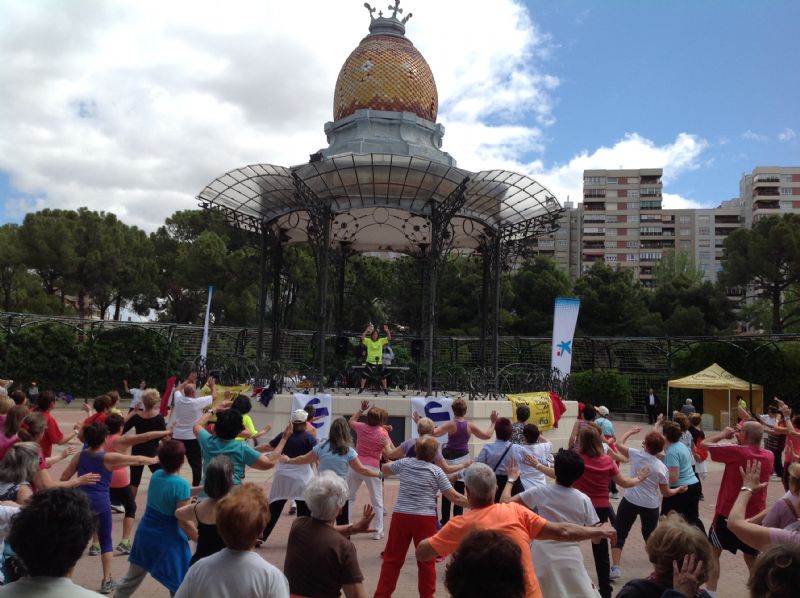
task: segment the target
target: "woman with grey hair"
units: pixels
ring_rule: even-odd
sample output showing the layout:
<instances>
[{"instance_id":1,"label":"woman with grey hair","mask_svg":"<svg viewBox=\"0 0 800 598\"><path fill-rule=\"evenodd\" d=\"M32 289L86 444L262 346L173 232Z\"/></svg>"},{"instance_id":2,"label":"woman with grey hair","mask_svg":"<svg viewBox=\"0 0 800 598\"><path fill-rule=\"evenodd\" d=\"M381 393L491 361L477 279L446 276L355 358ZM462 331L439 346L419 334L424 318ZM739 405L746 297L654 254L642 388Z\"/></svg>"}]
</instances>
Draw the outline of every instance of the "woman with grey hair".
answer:
<instances>
[{"instance_id":1,"label":"woman with grey hair","mask_svg":"<svg viewBox=\"0 0 800 598\"><path fill-rule=\"evenodd\" d=\"M190 566L200 559L216 553L225 548L225 544L217 530L216 519L216 509L218 501L227 495L233 487L234 466L232 461L226 456L218 455L211 460L206 468L204 484L204 494L208 497L200 501L178 508L175 512L175 517L180 521L186 522L191 526L188 530L194 530L193 534L188 534L190 539L196 542L196 550L190 562Z\"/></svg>"},{"instance_id":2,"label":"woman with grey hair","mask_svg":"<svg viewBox=\"0 0 800 598\"><path fill-rule=\"evenodd\" d=\"M310 517L300 517L293 524L289 535L284 566L284 572L289 582L291 594L299 596L338 596L342 590L347 598L359 598L365 596L363 585L363 575L360 569L355 548L347 536L352 534L373 531L368 529L373 513L371 505L365 505L363 519L357 524L337 527L334 522L348 499L348 484L333 471L328 470L313 478L306 488L304 498L311 513Z\"/></svg>"},{"instance_id":3,"label":"woman with grey hair","mask_svg":"<svg viewBox=\"0 0 800 598\"><path fill-rule=\"evenodd\" d=\"M33 493L31 485L39 469L39 446L33 442L21 442L11 446L0 463L0 500L16 502L21 505L27 502Z\"/></svg>"}]
</instances>

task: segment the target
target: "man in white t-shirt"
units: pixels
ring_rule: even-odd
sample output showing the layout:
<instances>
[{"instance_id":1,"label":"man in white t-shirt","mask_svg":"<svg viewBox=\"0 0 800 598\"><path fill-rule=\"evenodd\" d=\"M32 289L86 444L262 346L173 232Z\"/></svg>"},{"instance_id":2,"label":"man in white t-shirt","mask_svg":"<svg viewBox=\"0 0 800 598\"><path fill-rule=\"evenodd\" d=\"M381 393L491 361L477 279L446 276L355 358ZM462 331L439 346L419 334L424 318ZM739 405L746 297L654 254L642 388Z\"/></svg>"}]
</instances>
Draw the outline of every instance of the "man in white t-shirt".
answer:
<instances>
[{"instance_id":1,"label":"man in white t-shirt","mask_svg":"<svg viewBox=\"0 0 800 598\"><path fill-rule=\"evenodd\" d=\"M146 383L144 379L140 380L138 388L129 389L127 378L123 382L125 392L133 396L130 405L129 412L132 411L143 409L142 398L141 398L146 388Z\"/></svg>"},{"instance_id":2,"label":"man in white t-shirt","mask_svg":"<svg viewBox=\"0 0 800 598\"><path fill-rule=\"evenodd\" d=\"M213 377L209 377L208 384L213 391L209 396L197 397L195 384L186 382L177 387L174 394L171 418L174 425L172 437L185 445L186 459L192 470L192 486L197 486L201 483L202 469L202 455L200 446L193 430L194 425L200 418L204 410L212 404L214 395L215 385Z\"/></svg>"}]
</instances>

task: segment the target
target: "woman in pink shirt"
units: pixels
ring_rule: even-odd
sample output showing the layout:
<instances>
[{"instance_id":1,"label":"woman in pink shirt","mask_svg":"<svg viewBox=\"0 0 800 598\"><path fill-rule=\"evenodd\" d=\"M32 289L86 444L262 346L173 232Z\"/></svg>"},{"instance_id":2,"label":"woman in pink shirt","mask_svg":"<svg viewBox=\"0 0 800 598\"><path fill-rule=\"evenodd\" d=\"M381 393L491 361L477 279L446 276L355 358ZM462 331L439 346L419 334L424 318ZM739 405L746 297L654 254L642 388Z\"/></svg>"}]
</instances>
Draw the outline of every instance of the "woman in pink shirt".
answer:
<instances>
[{"instance_id":1,"label":"woman in pink shirt","mask_svg":"<svg viewBox=\"0 0 800 598\"><path fill-rule=\"evenodd\" d=\"M609 479L623 488L634 487L649 476L650 470L646 467L639 470L636 478L630 478L621 474L615 462L604 451L600 427L590 422L579 434L580 450L579 454L583 459L585 467L583 475L572 486L588 496L596 512L600 522L610 521L615 524L615 515L609 500ZM601 598L611 598L609 545L607 540L602 540L597 544L592 544L592 548Z\"/></svg>"},{"instance_id":2,"label":"woman in pink shirt","mask_svg":"<svg viewBox=\"0 0 800 598\"><path fill-rule=\"evenodd\" d=\"M349 425L357 435L356 451L360 460L366 468L380 472L380 461L384 451L389 451L393 448L387 432L382 423L382 410L377 407L369 408L369 401L362 401L361 408L349 418ZM379 540L384 537L383 508L383 493L381 479L377 477L367 477L351 469L348 473L349 502L354 503L358 490L363 482L367 487L375 516L373 521L376 531L372 538ZM358 421L366 410L367 423Z\"/></svg>"}]
</instances>

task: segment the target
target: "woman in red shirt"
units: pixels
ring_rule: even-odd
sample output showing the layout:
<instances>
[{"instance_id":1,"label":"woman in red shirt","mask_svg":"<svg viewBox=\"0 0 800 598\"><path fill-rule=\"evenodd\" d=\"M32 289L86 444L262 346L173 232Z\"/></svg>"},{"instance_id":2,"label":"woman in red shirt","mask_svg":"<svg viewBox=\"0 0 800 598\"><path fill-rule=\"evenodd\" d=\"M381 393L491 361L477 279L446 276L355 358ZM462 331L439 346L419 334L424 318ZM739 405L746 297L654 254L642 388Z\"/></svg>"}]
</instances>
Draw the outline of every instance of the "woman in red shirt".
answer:
<instances>
[{"instance_id":1,"label":"woman in red shirt","mask_svg":"<svg viewBox=\"0 0 800 598\"><path fill-rule=\"evenodd\" d=\"M580 450L579 454L583 459L585 467L583 475L572 486L588 496L601 522L609 521L615 524L615 515L609 500L609 480L613 480L619 487L629 488L637 485L649 475L649 468L644 468L638 471L636 478L627 477L621 474L615 462L605 453L600 428L596 424L590 423L579 433ZM592 543L592 547L601 598L611 598L609 545L607 540L602 540L597 544Z\"/></svg>"}]
</instances>

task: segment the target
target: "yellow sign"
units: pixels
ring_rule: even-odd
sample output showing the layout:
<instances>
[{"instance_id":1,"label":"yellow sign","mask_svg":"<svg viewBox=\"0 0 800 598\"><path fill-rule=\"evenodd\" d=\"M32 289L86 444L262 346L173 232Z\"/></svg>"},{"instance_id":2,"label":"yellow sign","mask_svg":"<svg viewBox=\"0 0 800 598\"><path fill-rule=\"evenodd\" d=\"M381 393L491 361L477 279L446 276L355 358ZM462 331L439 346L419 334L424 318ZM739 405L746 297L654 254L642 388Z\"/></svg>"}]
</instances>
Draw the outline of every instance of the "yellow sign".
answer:
<instances>
[{"instance_id":1,"label":"yellow sign","mask_svg":"<svg viewBox=\"0 0 800 598\"><path fill-rule=\"evenodd\" d=\"M516 410L519 405L527 405L531 413L528 422L536 425L541 432L550 431L554 426L554 415L549 392L533 392L511 395L507 395L513 406L513 421L516 422Z\"/></svg>"},{"instance_id":2,"label":"yellow sign","mask_svg":"<svg viewBox=\"0 0 800 598\"><path fill-rule=\"evenodd\" d=\"M225 386L217 384L215 390L214 401L213 399L212 407L226 399L226 393L230 393L228 395L229 400L233 400L238 395L243 394L249 397L252 395L253 386L249 385L245 385ZM206 396L211 394L211 391L208 385L204 385L200 391L200 396Z\"/></svg>"}]
</instances>

